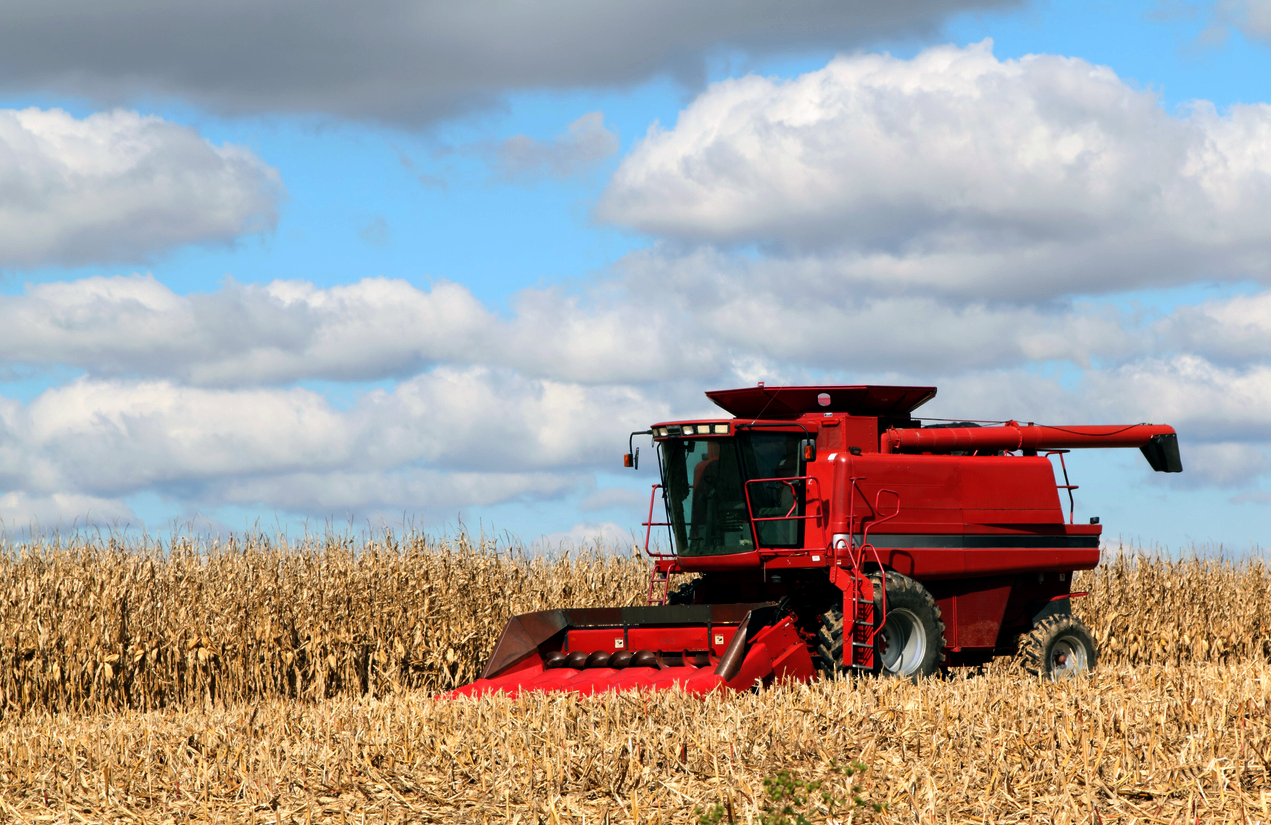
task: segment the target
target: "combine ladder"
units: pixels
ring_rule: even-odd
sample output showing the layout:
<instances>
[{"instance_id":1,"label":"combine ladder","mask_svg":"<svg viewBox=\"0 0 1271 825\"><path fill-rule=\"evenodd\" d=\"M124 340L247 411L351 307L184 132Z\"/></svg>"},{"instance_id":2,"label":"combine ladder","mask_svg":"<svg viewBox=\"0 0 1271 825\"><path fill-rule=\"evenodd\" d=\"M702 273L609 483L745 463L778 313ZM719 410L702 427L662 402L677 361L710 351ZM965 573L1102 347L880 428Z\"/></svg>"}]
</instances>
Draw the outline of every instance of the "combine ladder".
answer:
<instances>
[{"instance_id":1,"label":"combine ladder","mask_svg":"<svg viewBox=\"0 0 1271 825\"><path fill-rule=\"evenodd\" d=\"M843 591L844 668L874 670L877 664L876 638L886 620L886 590L882 594L880 615L875 615L874 582L864 571L867 554L871 554L879 570L884 570L876 549L868 542L868 532L874 527L896 517L900 511L900 495L892 490L881 489L876 493L873 512L879 514L881 497L885 493L895 496L897 505L891 514L880 518L876 516L866 525L864 516L859 521L855 515L855 495L851 497L853 513L849 514L847 539L838 539L830 549L831 569L830 580ZM861 526L862 541L859 547L854 543L858 522ZM851 477L852 490L859 490L857 483L865 477Z\"/></svg>"},{"instance_id":2,"label":"combine ladder","mask_svg":"<svg viewBox=\"0 0 1271 825\"><path fill-rule=\"evenodd\" d=\"M843 591L843 664L845 668L873 670L876 658L875 641L877 626L875 622L874 583L861 569L865 546L853 547L850 541L840 539L837 546L832 548L831 557L833 564L830 575L831 582Z\"/></svg>"},{"instance_id":3,"label":"combine ladder","mask_svg":"<svg viewBox=\"0 0 1271 825\"><path fill-rule=\"evenodd\" d=\"M844 663L845 667L872 670L875 665L875 618L874 589L872 580L854 570L851 590L844 592Z\"/></svg>"}]
</instances>

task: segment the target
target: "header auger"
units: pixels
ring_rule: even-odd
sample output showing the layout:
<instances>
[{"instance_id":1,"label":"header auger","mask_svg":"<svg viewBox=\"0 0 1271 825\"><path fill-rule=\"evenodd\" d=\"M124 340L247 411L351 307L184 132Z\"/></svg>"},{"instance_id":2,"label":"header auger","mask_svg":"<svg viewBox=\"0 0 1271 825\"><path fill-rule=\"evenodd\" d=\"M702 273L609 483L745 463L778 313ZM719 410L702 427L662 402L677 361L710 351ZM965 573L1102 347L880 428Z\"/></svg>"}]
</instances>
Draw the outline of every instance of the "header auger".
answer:
<instances>
[{"instance_id":1,"label":"header auger","mask_svg":"<svg viewBox=\"0 0 1271 825\"><path fill-rule=\"evenodd\" d=\"M1064 455L1072 449L1138 447L1156 472L1181 472L1176 433L1167 425L1040 426L1015 422L922 422L911 413L937 393L934 387L869 386L763 387L706 393L733 418L658 423L644 432L656 445L661 481L653 486L644 549L653 559L647 607L552 610L514 617L503 632L481 678L452 695L533 690L579 692L680 687L695 694L854 671L915 679L951 666L980 664L1000 655L1018 655L1027 670L1048 678L1092 669L1098 657L1093 635L1070 611L1072 573L1098 565L1101 528L1096 517L1077 525ZM669 552L650 549L652 530L667 529ZM687 584L668 590L673 574L697 574ZM639 453L633 448L624 463L636 467ZM653 518L660 499L665 518Z\"/></svg>"}]
</instances>

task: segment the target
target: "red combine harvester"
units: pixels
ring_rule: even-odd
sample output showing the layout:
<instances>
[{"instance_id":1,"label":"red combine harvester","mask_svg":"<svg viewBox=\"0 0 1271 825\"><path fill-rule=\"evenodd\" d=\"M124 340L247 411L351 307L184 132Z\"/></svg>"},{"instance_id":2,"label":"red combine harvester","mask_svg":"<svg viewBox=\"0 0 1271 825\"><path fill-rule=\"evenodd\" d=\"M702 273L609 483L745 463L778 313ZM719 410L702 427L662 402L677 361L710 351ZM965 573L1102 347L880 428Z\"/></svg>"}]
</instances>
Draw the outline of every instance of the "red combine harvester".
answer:
<instances>
[{"instance_id":1,"label":"red combine harvester","mask_svg":"<svg viewBox=\"0 0 1271 825\"><path fill-rule=\"evenodd\" d=\"M653 487L644 549L654 558L647 607L548 610L514 617L503 632L480 679L452 695L531 691L591 692L679 687L694 694L853 671L912 678L931 675L941 667L984 663L998 655L1018 655L1031 673L1050 678L1092 669L1098 654L1090 631L1070 612L1072 573L1099 564L1099 519L1076 525L1064 454L1075 448L1138 447L1157 472L1181 472L1177 436L1169 425L1041 426L1020 423L922 422L911 413L937 393L934 387L870 386L768 387L757 387L706 393L734 418L660 423L637 435L651 435L658 448L661 483ZM651 551L648 536L662 526L668 530L671 552ZM686 585L668 591L671 575L699 574ZM667 516L655 522L654 507L660 497ZM631 449L624 462L638 467L638 449Z\"/></svg>"}]
</instances>

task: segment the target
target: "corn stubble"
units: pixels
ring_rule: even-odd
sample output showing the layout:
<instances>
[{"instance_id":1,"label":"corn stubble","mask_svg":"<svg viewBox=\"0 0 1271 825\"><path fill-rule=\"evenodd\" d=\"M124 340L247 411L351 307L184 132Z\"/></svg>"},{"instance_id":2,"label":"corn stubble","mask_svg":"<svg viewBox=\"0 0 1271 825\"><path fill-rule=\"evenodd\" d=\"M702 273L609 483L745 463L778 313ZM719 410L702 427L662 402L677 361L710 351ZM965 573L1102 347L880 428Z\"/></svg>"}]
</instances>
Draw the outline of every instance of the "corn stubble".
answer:
<instances>
[{"instance_id":1,"label":"corn stubble","mask_svg":"<svg viewBox=\"0 0 1271 825\"><path fill-rule=\"evenodd\" d=\"M1271 627L1271 577L1261 559L1236 562L1118 555L1074 584L1093 593L1074 604L1102 644L1100 670L1091 677L1055 685L1029 680L1002 660L983 671L915 685L866 678L696 700L675 693L436 702L431 694L474 678L508 615L553 606L638 603L647 584L645 563L600 547L546 558L461 538L437 542L415 534L362 540L330 536L292 546L260 537L128 547L108 540L10 546L0 560L0 672L4 699L0 732L0 821L517 822L696 822L702 813L722 804L725 821L758 822L765 816L764 780L784 771L847 798L856 793L888 807L850 812L854 822L1271 822ZM832 767L859 760L870 767L863 778L846 779ZM848 821L842 810L811 812L811 821Z\"/></svg>"}]
</instances>

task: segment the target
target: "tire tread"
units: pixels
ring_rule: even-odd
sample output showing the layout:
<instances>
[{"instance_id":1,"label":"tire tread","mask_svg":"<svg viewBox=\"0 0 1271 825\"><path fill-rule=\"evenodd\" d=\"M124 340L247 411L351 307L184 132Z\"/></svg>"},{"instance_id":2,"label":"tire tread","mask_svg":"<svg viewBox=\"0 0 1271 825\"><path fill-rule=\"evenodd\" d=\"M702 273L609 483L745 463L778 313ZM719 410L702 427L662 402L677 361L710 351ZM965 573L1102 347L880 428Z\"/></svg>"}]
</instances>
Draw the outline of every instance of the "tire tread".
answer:
<instances>
[{"instance_id":1,"label":"tire tread","mask_svg":"<svg viewBox=\"0 0 1271 825\"><path fill-rule=\"evenodd\" d=\"M842 664L845 639L845 622L841 605L835 605L821 615L821 626L818 632L816 650L820 658L820 667L825 674L831 675L845 671ZM934 620L937 655L934 668L939 668L945 660L946 626L943 621L941 610L928 590L915 580L893 571L886 571L886 585L889 598L899 594L913 595L925 604ZM877 611L879 604L877 595L883 579L877 574L873 574ZM876 654L876 660L881 664L880 654Z\"/></svg>"},{"instance_id":2,"label":"tire tread","mask_svg":"<svg viewBox=\"0 0 1271 825\"><path fill-rule=\"evenodd\" d=\"M1089 652L1089 670L1094 670L1097 664L1097 650L1093 635L1083 622L1070 614L1061 614L1048 617L1037 623L1030 632L1022 635L1018 638L1018 657L1023 668L1027 673L1040 678L1050 677L1048 649L1055 638L1069 630L1078 630L1090 641Z\"/></svg>"}]
</instances>

